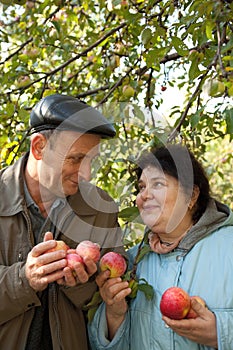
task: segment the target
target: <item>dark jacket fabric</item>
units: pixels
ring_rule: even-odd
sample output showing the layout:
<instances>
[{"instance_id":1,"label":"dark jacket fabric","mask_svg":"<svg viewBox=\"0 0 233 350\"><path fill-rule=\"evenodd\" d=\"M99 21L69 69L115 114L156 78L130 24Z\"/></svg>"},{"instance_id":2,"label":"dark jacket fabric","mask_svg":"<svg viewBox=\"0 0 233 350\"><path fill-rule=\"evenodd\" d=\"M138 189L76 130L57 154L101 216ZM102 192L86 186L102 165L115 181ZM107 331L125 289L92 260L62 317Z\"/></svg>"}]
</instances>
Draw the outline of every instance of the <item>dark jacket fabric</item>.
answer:
<instances>
[{"instance_id":1,"label":"dark jacket fabric","mask_svg":"<svg viewBox=\"0 0 233 350\"><path fill-rule=\"evenodd\" d=\"M30 217L28 212L24 194L24 184L23 171L27 156L26 154L13 165L0 170L0 191L1 195L0 208L0 331L0 348L7 350L24 350L27 340L30 327L36 307L40 306L40 300L38 295L30 286L25 275L25 264L28 253L34 245L34 237ZM102 254L109 250L115 250L123 253L123 247L121 243L121 232L117 220L117 206L110 196L102 190L89 183L81 182L78 193L66 199L66 204L56 217L51 218L51 225L54 238L64 240L71 248L75 248L77 244L83 240L91 240L100 244L102 248ZM82 308L91 298L96 288L94 278L90 278L89 282L72 287L60 286L56 283L50 284L48 288L49 319L54 350L63 349L88 350L85 319Z\"/></svg>"}]
</instances>

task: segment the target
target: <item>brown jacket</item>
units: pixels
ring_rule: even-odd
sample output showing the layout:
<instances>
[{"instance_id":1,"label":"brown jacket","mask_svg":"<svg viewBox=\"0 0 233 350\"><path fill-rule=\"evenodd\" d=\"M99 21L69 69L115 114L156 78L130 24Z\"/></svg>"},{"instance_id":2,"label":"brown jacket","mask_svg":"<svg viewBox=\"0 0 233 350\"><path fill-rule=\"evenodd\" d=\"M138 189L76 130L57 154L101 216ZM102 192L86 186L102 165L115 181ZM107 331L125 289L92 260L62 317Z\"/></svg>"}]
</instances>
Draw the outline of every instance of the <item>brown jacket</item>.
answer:
<instances>
[{"instance_id":1,"label":"brown jacket","mask_svg":"<svg viewBox=\"0 0 233 350\"><path fill-rule=\"evenodd\" d=\"M40 300L34 290L30 287L25 275L25 263L27 255L34 245L33 234L24 196L23 185L23 167L28 156L24 156L13 165L0 171L0 191L1 195L0 208L0 348L7 350L24 350L31 322L33 318L35 307L40 305ZM85 239L100 243L102 247L102 255L108 248L123 252L121 241L121 232L117 220L117 206L105 192L88 183L83 182L80 186L79 192L69 198L65 207L56 219L53 232L56 239L63 239L71 247L75 247L77 243ZM83 305L88 302L96 289L95 281L89 281L88 283L68 288L52 283L49 287L49 304L50 324L54 350L63 349L88 350L87 341L85 319L82 309Z\"/></svg>"}]
</instances>

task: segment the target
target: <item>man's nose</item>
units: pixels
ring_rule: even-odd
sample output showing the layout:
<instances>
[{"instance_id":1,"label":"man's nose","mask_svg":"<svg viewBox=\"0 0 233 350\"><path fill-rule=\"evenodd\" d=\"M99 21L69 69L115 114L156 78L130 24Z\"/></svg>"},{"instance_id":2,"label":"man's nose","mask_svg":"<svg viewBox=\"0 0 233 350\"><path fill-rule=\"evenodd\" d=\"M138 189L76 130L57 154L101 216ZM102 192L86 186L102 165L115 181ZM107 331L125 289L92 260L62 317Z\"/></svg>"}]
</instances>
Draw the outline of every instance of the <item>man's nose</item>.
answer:
<instances>
[{"instance_id":1,"label":"man's nose","mask_svg":"<svg viewBox=\"0 0 233 350\"><path fill-rule=\"evenodd\" d=\"M91 163L87 161L85 161L81 163L79 170L79 179L84 180L89 182L91 179Z\"/></svg>"}]
</instances>

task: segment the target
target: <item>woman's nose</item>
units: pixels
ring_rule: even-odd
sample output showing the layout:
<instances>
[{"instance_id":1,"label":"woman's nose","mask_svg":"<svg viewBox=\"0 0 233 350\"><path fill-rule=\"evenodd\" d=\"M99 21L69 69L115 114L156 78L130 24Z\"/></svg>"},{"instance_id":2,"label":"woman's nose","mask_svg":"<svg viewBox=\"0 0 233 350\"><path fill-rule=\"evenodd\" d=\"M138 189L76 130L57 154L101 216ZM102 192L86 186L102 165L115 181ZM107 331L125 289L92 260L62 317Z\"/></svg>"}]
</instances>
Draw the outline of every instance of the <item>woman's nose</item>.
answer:
<instances>
[{"instance_id":1,"label":"woman's nose","mask_svg":"<svg viewBox=\"0 0 233 350\"><path fill-rule=\"evenodd\" d=\"M143 200L148 200L146 199L151 198L152 194L151 189L149 187L145 187L143 191L141 192L141 196Z\"/></svg>"}]
</instances>

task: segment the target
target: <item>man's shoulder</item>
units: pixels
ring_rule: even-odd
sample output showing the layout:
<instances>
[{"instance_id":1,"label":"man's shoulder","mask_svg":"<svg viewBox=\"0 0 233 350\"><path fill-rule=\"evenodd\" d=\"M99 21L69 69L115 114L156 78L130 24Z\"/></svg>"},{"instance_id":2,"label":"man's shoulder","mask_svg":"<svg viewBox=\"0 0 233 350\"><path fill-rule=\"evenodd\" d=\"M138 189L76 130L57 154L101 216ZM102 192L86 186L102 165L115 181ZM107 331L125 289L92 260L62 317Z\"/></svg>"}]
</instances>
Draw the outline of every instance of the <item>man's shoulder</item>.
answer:
<instances>
[{"instance_id":1,"label":"man's shoulder","mask_svg":"<svg viewBox=\"0 0 233 350\"><path fill-rule=\"evenodd\" d=\"M14 163L14 164L3 168L0 172L0 191L2 196L5 200L0 202L0 211L2 215L12 215L17 212L22 210L22 206L23 198L22 194L23 182L22 166L23 162L22 157Z\"/></svg>"}]
</instances>

